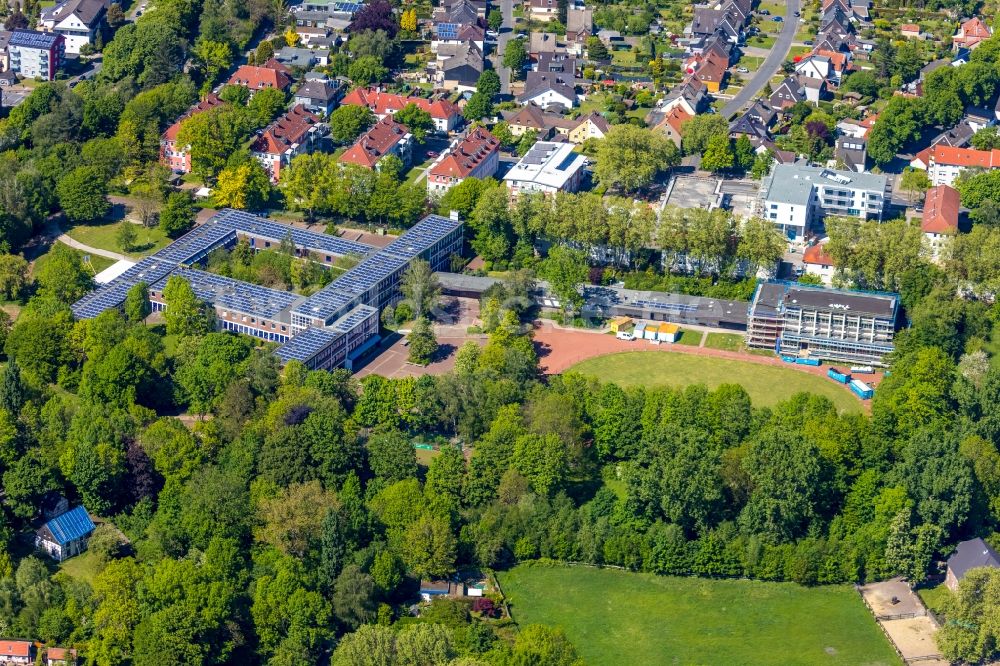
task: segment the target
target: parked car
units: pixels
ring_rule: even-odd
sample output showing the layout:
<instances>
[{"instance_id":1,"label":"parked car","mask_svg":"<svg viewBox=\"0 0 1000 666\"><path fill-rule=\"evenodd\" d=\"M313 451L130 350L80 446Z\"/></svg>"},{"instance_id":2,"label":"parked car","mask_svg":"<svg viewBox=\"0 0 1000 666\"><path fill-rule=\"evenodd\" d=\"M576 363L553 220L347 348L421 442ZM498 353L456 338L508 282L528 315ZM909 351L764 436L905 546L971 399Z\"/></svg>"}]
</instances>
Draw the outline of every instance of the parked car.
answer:
<instances>
[{"instance_id":1,"label":"parked car","mask_svg":"<svg viewBox=\"0 0 1000 666\"><path fill-rule=\"evenodd\" d=\"M765 9L763 9L758 12L761 15L766 16L770 15L770 14L769 10Z\"/></svg>"},{"instance_id":2,"label":"parked car","mask_svg":"<svg viewBox=\"0 0 1000 666\"><path fill-rule=\"evenodd\" d=\"M749 69L745 67L740 67L735 70L739 73L743 73L744 74L749 73Z\"/></svg>"},{"instance_id":3,"label":"parked car","mask_svg":"<svg viewBox=\"0 0 1000 666\"><path fill-rule=\"evenodd\" d=\"M426 157L429 158L437 158L439 155L439 153L435 151L431 150L430 150L426 152Z\"/></svg>"},{"instance_id":4,"label":"parked car","mask_svg":"<svg viewBox=\"0 0 1000 666\"><path fill-rule=\"evenodd\" d=\"M813 40L806 40L802 43L806 46L811 46L814 44Z\"/></svg>"},{"instance_id":5,"label":"parked car","mask_svg":"<svg viewBox=\"0 0 1000 666\"><path fill-rule=\"evenodd\" d=\"M634 338L632 331L620 331L616 334L616 338L620 340L632 341Z\"/></svg>"},{"instance_id":6,"label":"parked car","mask_svg":"<svg viewBox=\"0 0 1000 666\"><path fill-rule=\"evenodd\" d=\"M783 18L779 16L776 16L772 18L774 22L783 22Z\"/></svg>"}]
</instances>

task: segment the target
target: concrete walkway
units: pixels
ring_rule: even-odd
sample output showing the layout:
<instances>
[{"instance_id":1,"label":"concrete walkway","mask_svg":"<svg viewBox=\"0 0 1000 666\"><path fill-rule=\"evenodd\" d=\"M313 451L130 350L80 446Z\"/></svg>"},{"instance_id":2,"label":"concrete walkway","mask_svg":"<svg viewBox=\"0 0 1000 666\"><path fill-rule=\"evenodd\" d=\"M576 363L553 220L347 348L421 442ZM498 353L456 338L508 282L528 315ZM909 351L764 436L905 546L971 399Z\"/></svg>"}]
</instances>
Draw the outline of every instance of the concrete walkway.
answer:
<instances>
[{"instance_id":1,"label":"concrete walkway","mask_svg":"<svg viewBox=\"0 0 1000 666\"><path fill-rule=\"evenodd\" d=\"M124 260L133 260L122 254L86 245L75 240L63 232L55 221L49 223L46 234L53 240L59 241L68 246L86 253L103 257L117 261Z\"/></svg>"}]
</instances>

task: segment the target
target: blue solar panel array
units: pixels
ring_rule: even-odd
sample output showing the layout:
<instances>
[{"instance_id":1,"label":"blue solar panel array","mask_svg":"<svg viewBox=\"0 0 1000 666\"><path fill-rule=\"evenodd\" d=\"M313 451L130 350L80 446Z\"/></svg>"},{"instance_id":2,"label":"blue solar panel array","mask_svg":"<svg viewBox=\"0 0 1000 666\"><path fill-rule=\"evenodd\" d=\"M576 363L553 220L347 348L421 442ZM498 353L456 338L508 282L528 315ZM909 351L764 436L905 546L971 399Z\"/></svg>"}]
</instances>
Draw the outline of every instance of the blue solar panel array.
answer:
<instances>
[{"instance_id":1,"label":"blue solar panel array","mask_svg":"<svg viewBox=\"0 0 1000 666\"><path fill-rule=\"evenodd\" d=\"M444 40L452 40L457 39L461 25L457 23L438 23L435 27L438 38Z\"/></svg>"},{"instance_id":2,"label":"blue solar panel array","mask_svg":"<svg viewBox=\"0 0 1000 666\"><path fill-rule=\"evenodd\" d=\"M84 507L78 506L49 521L45 526L51 533L58 544L63 546L70 542L88 535L94 530L95 526Z\"/></svg>"},{"instance_id":3,"label":"blue solar panel array","mask_svg":"<svg viewBox=\"0 0 1000 666\"><path fill-rule=\"evenodd\" d=\"M460 227L462 222L437 215L429 215L383 249L365 259L294 309L293 314L328 322L367 294L384 280L403 270L409 262L429 249ZM380 305L376 303L366 303L372 305Z\"/></svg>"},{"instance_id":4,"label":"blue solar panel array","mask_svg":"<svg viewBox=\"0 0 1000 666\"><path fill-rule=\"evenodd\" d=\"M327 328L311 327L297 334L275 350L276 354L284 363L294 359L304 363L326 348L344 334Z\"/></svg>"},{"instance_id":5,"label":"blue solar panel array","mask_svg":"<svg viewBox=\"0 0 1000 666\"><path fill-rule=\"evenodd\" d=\"M332 12L356 14L363 6L363 3L355 2L335 2L332 6Z\"/></svg>"},{"instance_id":6,"label":"blue solar panel array","mask_svg":"<svg viewBox=\"0 0 1000 666\"><path fill-rule=\"evenodd\" d=\"M672 312L694 312L698 310L698 306L693 304L671 303L666 303L657 301L645 300L637 300L635 304L653 309L665 310Z\"/></svg>"},{"instance_id":7,"label":"blue solar panel array","mask_svg":"<svg viewBox=\"0 0 1000 666\"><path fill-rule=\"evenodd\" d=\"M196 296L201 300L231 310L272 320L302 297L292 293L267 288L199 270L184 268L178 268L169 276L164 278L151 287L158 291L162 291L169 277L175 275L183 278L189 283Z\"/></svg>"},{"instance_id":8,"label":"blue solar panel array","mask_svg":"<svg viewBox=\"0 0 1000 666\"><path fill-rule=\"evenodd\" d=\"M293 326L305 328L276 350L282 360L308 360L377 313L383 295L396 287L399 277L413 259L426 253L446 239L460 240L461 221L434 215L428 216L383 249L377 250L366 245L327 235L302 230L239 211L224 210L162 250L139 262L109 284L86 296L72 306L76 318L91 318L108 309L121 307L130 288L142 280L160 292L171 275L179 275L188 281L198 298L223 308L268 319L277 319L289 312ZM278 244L290 235L296 247L327 255L361 254L364 259L320 291L305 299L294 294L270 289L186 267L203 259L215 249L234 243L239 233ZM329 328L308 326L316 320L334 324Z\"/></svg>"}]
</instances>

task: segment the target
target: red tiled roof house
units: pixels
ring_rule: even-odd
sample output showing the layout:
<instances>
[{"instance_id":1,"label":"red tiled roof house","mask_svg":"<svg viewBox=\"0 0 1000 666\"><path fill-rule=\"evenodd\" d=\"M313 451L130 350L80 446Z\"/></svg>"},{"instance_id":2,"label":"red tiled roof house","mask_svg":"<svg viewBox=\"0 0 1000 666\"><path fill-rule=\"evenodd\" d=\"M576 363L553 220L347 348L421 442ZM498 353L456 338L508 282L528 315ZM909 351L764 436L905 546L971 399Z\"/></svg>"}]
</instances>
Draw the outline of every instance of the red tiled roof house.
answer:
<instances>
[{"instance_id":1,"label":"red tiled roof house","mask_svg":"<svg viewBox=\"0 0 1000 666\"><path fill-rule=\"evenodd\" d=\"M287 90L291 83L291 79L285 67L276 61L272 65L270 61L264 66L241 65L228 81L228 85L235 85L247 87L251 93L268 88L275 88L281 90Z\"/></svg>"},{"instance_id":2,"label":"red tiled roof house","mask_svg":"<svg viewBox=\"0 0 1000 666\"><path fill-rule=\"evenodd\" d=\"M434 123L436 131L445 133L456 129L462 121L460 109L454 104L446 100L430 100L418 97L412 97L382 92L375 88L355 88L341 101L341 105L351 105L364 106L370 109L377 118L381 119L393 115L410 103L429 113Z\"/></svg>"},{"instance_id":3,"label":"red tiled roof house","mask_svg":"<svg viewBox=\"0 0 1000 666\"><path fill-rule=\"evenodd\" d=\"M825 285L831 285L836 266L831 256L825 252L825 246L822 242L806 248L803 254L803 263L807 274L814 275L820 278Z\"/></svg>"},{"instance_id":4,"label":"red tiled roof house","mask_svg":"<svg viewBox=\"0 0 1000 666\"><path fill-rule=\"evenodd\" d=\"M189 173L191 169L191 160L188 152L189 146L177 146L177 136L183 121L197 114L220 106L225 103L213 92L189 110L175 122L161 135L160 144L160 163L177 173Z\"/></svg>"},{"instance_id":5,"label":"red tiled roof house","mask_svg":"<svg viewBox=\"0 0 1000 666\"><path fill-rule=\"evenodd\" d=\"M341 155L338 161L342 163L356 164L370 169L377 169L379 161L389 154L398 156L405 165L409 164L412 150L413 137L406 126L396 122L390 117L384 117L366 132L350 147Z\"/></svg>"},{"instance_id":6,"label":"red tiled roof house","mask_svg":"<svg viewBox=\"0 0 1000 666\"><path fill-rule=\"evenodd\" d=\"M980 43L991 37L992 33L988 26L977 16L962 23L957 33L953 37L953 47L956 51L961 48L975 49Z\"/></svg>"},{"instance_id":7,"label":"red tiled roof house","mask_svg":"<svg viewBox=\"0 0 1000 666\"><path fill-rule=\"evenodd\" d=\"M917 153L910 163L912 167L926 170L932 185L952 185L957 177L963 170L971 168L990 169L1000 168L1000 149L980 150L950 146L939 143Z\"/></svg>"},{"instance_id":8,"label":"red tiled roof house","mask_svg":"<svg viewBox=\"0 0 1000 666\"><path fill-rule=\"evenodd\" d=\"M301 154L312 152L327 131L327 125L320 123L319 117L305 109L303 105L297 105L267 127L251 146L251 153L264 167L271 177L273 182L279 182L282 168L288 165L293 158Z\"/></svg>"},{"instance_id":9,"label":"red tiled roof house","mask_svg":"<svg viewBox=\"0 0 1000 666\"><path fill-rule=\"evenodd\" d=\"M938 185L928 190L925 197L921 229L930 246L931 256L934 261L939 261L947 244L958 231L958 224L961 204L959 192L948 185Z\"/></svg>"},{"instance_id":10,"label":"red tiled roof house","mask_svg":"<svg viewBox=\"0 0 1000 666\"><path fill-rule=\"evenodd\" d=\"M491 177L496 173L499 163L499 141L484 128L476 128L463 139L455 144L429 169L427 179L428 194L440 196L469 177L482 179Z\"/></svg>"},{"instance_id":11,"label":"red tiled roof house","mask_svg":"<svg viewBox=\"0 0 1000 666\"><path fill-rule=\"evenodd\" d=\"M35 648L32 642L21 640L0 640L0 664L20 664L29 665L34 663Z\"/></svg>"}]
</instances>

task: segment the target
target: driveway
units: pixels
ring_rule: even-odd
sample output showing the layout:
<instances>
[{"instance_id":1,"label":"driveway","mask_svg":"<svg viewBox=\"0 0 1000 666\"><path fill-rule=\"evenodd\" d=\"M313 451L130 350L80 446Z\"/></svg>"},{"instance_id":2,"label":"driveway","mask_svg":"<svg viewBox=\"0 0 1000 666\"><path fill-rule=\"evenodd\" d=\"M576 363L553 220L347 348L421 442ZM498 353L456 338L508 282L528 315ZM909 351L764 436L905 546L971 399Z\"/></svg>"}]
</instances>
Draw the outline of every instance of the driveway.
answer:
<instances>
[{"instance_id":1,"label":"driveway","mask_svg":"<svg viewBox=\"0 0 1000 666\"><path fill-rule=\"evenodd\" d=\"M780 68L786 59L793 43L800 19L794 15L800 11L800 0L786 0L786 12L782 30L764 62L750 81L726 104L721 113L727 120L731 115L739 111L748 103L755 98Z\"/></svg>"}]
</instances>

